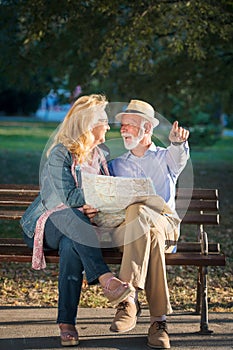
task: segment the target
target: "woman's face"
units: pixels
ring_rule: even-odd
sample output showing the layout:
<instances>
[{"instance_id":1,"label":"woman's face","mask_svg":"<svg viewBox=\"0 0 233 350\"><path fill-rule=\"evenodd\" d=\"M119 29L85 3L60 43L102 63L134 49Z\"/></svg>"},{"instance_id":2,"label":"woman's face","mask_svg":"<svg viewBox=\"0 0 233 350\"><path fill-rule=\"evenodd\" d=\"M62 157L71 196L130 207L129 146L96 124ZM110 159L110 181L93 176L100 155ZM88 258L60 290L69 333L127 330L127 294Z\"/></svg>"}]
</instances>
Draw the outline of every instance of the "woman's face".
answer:
<instances>
[{"instance_id":1,"label":"woman's face","mask_svg":"<svg viewBox=\"0 0 233 350\"><path fill-rule=\"evenodd\" d=\"M93 148L98 145L104 142L105 142L105 135L108 130L110 130L110 125L109 127L108 123L104 123L96 126L92 129L92 133L94 137L94 139Z\"/></svg>"}]
</instances>

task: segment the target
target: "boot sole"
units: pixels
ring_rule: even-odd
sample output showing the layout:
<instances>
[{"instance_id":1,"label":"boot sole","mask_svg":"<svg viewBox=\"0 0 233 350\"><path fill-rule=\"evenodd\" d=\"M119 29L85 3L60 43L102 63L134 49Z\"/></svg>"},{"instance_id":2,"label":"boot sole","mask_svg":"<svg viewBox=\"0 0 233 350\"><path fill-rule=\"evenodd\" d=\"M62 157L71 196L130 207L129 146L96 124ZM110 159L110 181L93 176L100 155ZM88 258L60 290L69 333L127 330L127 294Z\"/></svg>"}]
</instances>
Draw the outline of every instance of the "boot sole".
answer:
<instances>
[{"instance_id":1,"label":"boot sole","mask_svg":"<svg viewBox=\"0 0 233 350\"><path fill-rule=\"evenodd\" d=\"M133 325L129 328L123 330L119 330L111 329L111 328L110 326L110 331L116 333L125 333L135 328L137 322L137 318L135 321L135 324Z\"/></svg>"},{"instance_id":2,"label":"boot sole","mask_svg":"<svg viewBox=\"0 0 233 350\"><path fill-rule=\"evenodd\" d=\"M167 347L163 346L159 346L153 345L148 342L147 345L149 348L158 349L170 349L170 345Z\"/></svg>"}]
</instances>

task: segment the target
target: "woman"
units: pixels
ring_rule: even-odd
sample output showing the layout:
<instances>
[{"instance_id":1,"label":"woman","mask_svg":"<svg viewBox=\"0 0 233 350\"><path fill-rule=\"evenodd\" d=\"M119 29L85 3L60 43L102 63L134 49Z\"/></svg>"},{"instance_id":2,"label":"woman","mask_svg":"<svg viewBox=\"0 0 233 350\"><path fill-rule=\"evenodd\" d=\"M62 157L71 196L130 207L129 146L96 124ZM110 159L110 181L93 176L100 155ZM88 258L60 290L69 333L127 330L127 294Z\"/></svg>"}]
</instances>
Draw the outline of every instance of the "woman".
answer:
<instances>
[{"instance_id":1,"label":"woman","mask_svg":"<svg viewBox=\"0 0 233 350\"><path fill-rule=\"evenodd\" d=\"M81 184L81 173L85 171L108 175L108 172L104 155L98 145L105 141L105 135L109 127L105 107L107 103L105 96L93 94L89 96L82 96L75 102L63 121L47 154L47 159L40 175L40 194L26 211L21 220L25 240L29 246L33 248L33 254L32 265L34 269L40 269L46 266L42 249L58 249L60 257L59 272L59 293L57 322L60 328L61 344L65 346L78 345L78 333L75 327L77 312L80 296L84 270L89 284L100 283L106 296L112 304L117 304L128 296L133 289L130 284L121 282L119 279L115 278L103 260L96 233L91 223L91 219L96 215L97 210L86 205Z\"/></svg>"}]
</instances>

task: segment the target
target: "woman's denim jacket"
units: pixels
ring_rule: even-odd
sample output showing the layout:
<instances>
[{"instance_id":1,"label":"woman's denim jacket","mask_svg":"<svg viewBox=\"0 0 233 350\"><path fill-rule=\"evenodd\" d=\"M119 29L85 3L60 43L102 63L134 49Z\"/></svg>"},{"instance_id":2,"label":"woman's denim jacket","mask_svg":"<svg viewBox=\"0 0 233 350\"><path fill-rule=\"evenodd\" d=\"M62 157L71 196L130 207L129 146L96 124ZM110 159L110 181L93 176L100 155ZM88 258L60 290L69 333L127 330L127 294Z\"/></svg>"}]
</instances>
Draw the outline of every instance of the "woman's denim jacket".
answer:
<instances>
[{"instance_id":1,"label":"woman's denim jacket","mask_svg":"<svg viewBox=\"0 0 233 350\"><path fill-rule=\"evenodd\" d=\"M70 207L82 207L85 203L83 192L81 188L81 178L80 167L76 166L75 170L78 184L78 188L71 171L73 160L70 152L61 144L57 144L52 150L41 172L40 179L40 193L30 206L27 209L21 219L20 223L25 234L29 237L33 238L37 220L46 210L55 208L58 205L62 203Z\"/></svg>"}]
</instances>

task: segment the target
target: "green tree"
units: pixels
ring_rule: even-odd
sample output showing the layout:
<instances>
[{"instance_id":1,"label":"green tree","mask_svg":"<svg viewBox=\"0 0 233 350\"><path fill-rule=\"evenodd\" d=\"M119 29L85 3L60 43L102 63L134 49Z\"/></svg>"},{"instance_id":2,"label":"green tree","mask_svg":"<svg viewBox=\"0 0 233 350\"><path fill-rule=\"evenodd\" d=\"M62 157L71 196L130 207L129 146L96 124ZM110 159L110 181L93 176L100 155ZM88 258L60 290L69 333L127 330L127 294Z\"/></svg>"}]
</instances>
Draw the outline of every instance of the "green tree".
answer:
<instances>
[{"instance_id":1,"label":"green tree","mask_svg":"<svg viewBox=\"0 0 233 350\"><path fill-rule=\"evenodd\" d=\"M173 96L184 102L182 113L197 105L202 109L208 104L214 102L218 107L218 111L232 112L232 76L233 46L232 42L233 32L233 0L192 0L188 1L160 0L123 1L119 0L62 0L58 2L54 0L1 0L0 5L1 25L0 38L0 71L2 79L0 89L14 86L25 89L45 91L66 82L68 88L73 89L77 84L81 84L84 92L93 91L93 87L105 92L112 99L128 99L132 97L145 98L166 113L173 108L174 100L168 97Z\"/></svg>"}]
</instances>

